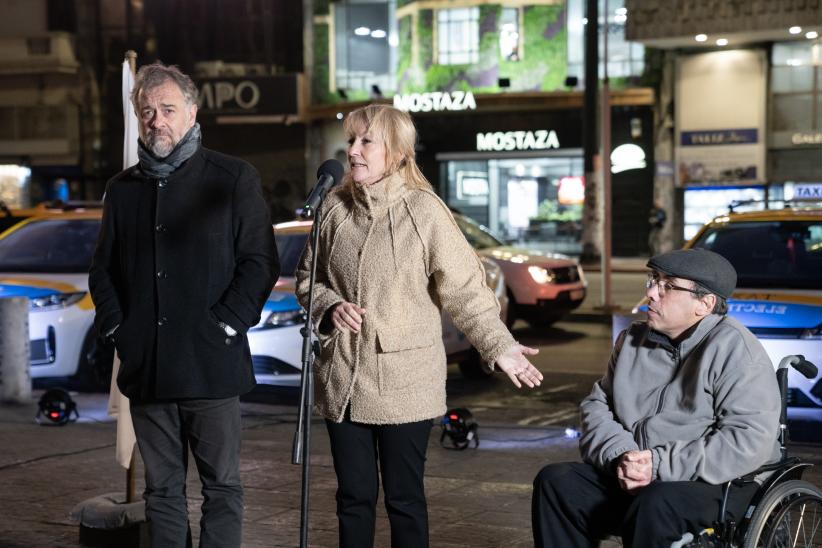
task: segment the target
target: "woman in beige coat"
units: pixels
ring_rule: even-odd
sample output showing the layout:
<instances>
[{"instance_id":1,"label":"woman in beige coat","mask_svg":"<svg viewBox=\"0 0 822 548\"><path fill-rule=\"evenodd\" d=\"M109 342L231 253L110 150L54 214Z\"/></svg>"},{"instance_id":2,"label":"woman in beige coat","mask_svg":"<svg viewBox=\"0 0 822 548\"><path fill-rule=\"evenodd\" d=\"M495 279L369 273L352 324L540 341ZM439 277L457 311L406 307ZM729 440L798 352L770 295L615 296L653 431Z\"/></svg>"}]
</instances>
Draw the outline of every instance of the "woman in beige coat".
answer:
<instances>
[{"instance_id":1,"label":"woman in beige coat","mask_svg":"<svg viewBox=\"0 0 822 548\"><path fill-rule=\"evenodd\" d=\"M343 125L349 140L348 156L350 168L342 185L330 193L324 202L312 320L317 327L323 352L315 364L317 408L327 422L338 485L337 498L340 546L361 548L373 546L379 470L382 476L393 547L428 547L428 526L423 477L427 444L433 418L446 412L446 358L441 336L441 308L446 310L487 362L505 373L517 387L539 385L543 375L524 357L538 351L517 344L499 317L499 304L485 280L482 264L457 227L446 205L437 196L415 163L416 130L408 114L386 105L370 105L348 114ZM297 298L307 307L312 249L308 244L297 272Z\"/></svg>"}]
</instances>

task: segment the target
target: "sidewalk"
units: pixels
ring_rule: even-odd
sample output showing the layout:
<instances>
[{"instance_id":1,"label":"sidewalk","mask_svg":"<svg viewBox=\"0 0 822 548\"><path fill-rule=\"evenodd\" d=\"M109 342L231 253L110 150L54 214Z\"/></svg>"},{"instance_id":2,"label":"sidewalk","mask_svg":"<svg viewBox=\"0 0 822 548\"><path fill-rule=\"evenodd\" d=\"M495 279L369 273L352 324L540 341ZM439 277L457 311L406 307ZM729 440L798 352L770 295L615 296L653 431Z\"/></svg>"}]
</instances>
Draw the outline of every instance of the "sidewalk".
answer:
<instances>
[{"instance_id":1,"label":"sidewalk","mask_svg":"<svg viewBox=\"0 0 822 548\"><path fill-rule=\"evenodd\" d=\"M79 526L68 518L74 505L101 494L125 491L126 473L114 461L115 424L105 416L106 395L75 394L81 421L62 427L37 426L33 421L37 404L0 407L0 438L5 446L0 456L0 485L4 486L0 506L0 547L78 547ZM531 481L540 468L549 462L578 459L577 440L566 438L562 427L512 427L481 423L481 447L462 451L444 450L439 443L440 427L432 429L426 475L432 547L532 547L530 523ZM301 468L290 463L291 445L296 417L295 407L243 402L243 436L242 475L245 491L244 547L299 546ZM314 420L312 433L310 545L320 547L337 546L334 491L336 486L324 423ZM196 472L191 466L188 487L192 525L196 532L201 500ZM390 546L389 528L381 500L379 504L376 546ZM138 494L143 491L142 470L139 465L136 473Z\"/></svg>"}]
</instances>

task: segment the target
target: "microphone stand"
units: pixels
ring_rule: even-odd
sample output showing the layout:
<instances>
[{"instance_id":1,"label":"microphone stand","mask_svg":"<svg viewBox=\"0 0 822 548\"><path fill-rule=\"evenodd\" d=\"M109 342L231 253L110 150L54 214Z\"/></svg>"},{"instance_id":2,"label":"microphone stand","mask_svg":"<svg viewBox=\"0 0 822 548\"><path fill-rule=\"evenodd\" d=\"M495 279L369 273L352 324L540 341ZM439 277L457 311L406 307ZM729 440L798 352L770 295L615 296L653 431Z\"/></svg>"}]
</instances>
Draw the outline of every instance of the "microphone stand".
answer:
<instances>
[{"instance_id":1,"label":"microphone stand","mask_svg":"<svg viewBox=\"0 0 822 548\"><path fill-rule=\"evenodd\" d=\"M300 548L308 548L309 487L311 421L314 403L313 370L313 364L315 357L319 355L320 349L318 340L312 341L313 328L312 321L314 290L319 249L319 235L322 218L321 207L317 207L315 212L311 235L311 244L313 250L309 282L309 291L307 313L305 324L301 331L303 339L302 346L302 361L300 405L298 422L294 437L292 457L292 464L302 464L301 514L300 529Z\"/></svg>"}]
</instances>

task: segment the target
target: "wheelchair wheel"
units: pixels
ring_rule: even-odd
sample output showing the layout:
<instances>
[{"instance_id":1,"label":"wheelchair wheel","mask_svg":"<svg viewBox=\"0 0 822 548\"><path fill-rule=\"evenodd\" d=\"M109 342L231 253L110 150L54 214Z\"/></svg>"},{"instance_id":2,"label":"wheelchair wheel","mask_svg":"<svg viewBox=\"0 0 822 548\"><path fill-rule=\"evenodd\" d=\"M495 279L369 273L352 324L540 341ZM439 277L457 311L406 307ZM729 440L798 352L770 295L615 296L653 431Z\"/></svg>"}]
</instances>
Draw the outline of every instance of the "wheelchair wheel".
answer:
<instances>
[{"instance_id":1,"label":"wheelchair wheel","mask_svg":"<svg viewBox=\"0 0 822 548\"><path fill-rule=\"evenodd\" d=\"M822 490L803 480L791 480L777 485L766 493L755 509L745 536L743 548L765 548L808 547L822 548Z\"/></svg>"}]
</instances>

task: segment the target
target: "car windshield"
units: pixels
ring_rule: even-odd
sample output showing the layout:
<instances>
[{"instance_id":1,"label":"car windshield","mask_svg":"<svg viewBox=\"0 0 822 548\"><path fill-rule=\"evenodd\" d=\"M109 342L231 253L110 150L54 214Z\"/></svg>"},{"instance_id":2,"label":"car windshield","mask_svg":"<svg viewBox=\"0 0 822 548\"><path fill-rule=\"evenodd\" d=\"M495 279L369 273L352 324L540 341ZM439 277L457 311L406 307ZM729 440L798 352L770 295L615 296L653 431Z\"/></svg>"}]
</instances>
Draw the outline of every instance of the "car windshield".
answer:
<instances>
[{"instance_id":1,"label":"car windshield","mask_svg":"<svg viewBox=\"0 0 822 548\"><path fill-rule=\"evenodd\" d=\"M276 234L275 237L281 268L280 276L294 277L297 266L309 235L308 231L303 233L284 233Z\"/></svg>"},{"instance_id":2,"label":"car windshield","mask_svg":"<svg viewBox=\"0 0 822 548\"><path fill-rule=\"evenodd\" d=\"M455 215L454 217L460 229L471 246L476 249L484 249L494 247L505 245L486 228L472 220L466 217L459 215Z\"/></svg>"},{"instance_id":3,"label":"car windshield","mask_svg":"<svg viewBox=\"0 0 822 548\"><path fill-rule=\"evenodd\" d=\"M693 246L714 251L726 257L734 265L738 275L738 287L801 289L822 289L822 221L775 221L771 222L735 222L707 230Z\"/></svg>"},{"instance_id":4,"label":"car windshield","mask_svg":"<svg viewBox=\"0 0 822 548\"><path fill-rule=\"evenodd\" d=\"M83 273L89 270L100 226L100 220L94 219L55 219L35 221L21 227L0 240L0 271L9 272L60 273Z\"/></svg>"}]
</instances>

